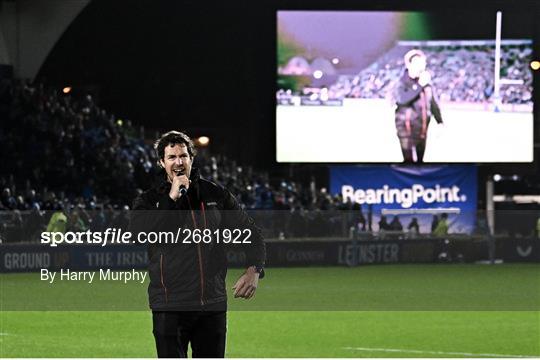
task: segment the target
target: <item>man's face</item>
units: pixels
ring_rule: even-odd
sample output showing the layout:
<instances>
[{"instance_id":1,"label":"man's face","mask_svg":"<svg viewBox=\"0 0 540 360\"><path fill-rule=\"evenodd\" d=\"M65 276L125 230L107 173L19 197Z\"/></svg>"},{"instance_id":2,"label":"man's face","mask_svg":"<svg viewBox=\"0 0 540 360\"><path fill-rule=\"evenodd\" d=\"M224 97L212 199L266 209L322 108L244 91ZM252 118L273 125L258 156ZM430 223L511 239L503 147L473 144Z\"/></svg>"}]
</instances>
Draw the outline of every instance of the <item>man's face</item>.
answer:
<instances>
[{"instance_id":1,"label":"man's face","mask_svg":"<svg viewBox=\"0 0 540 360\"><path fill-rule=\"evenodd\" d=\"M426 67L426 58L422 56L413 56L410 62L407 67L409 75L412 78L418 78L423 71L425 71Z\"/></svg>"},{"instance_id":2,"label":"man's face","mask_svg":"<svg viewBox=\"0 0 540 360\"><path fill-rule=\"evenodd\" d=\"M191 171L193 158L189 154L187 146L184 144L170 144L165 147L164 152L164 157L160 161L161 165L165 170L167 174L168 181L172 183L172 179L176 176L183 175L186 175L189 179Z\"/></svg>"}]
</instances>

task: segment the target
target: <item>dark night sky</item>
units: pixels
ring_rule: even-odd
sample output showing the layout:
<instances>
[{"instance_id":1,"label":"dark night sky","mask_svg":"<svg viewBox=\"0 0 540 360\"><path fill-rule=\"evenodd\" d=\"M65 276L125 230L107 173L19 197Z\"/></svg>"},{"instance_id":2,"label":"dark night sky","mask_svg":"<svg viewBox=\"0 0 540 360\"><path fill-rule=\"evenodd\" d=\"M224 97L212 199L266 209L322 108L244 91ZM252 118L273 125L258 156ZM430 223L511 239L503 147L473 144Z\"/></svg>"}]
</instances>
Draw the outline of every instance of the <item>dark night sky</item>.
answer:
<instances>
[{"instance_id":1,"label":"dark night sky","mask_svg":"<svg viewBox=\"0 0 540 360\"><path fill-rule=\"evenodd\" d=\"M205 2L195 1L105 1L92 1L67 30L48 57L38 76L52 85L91 85L97 88L101 105L118 116L152 128L164 130L174 128L188 130L193 135L207 134L212 137L213 149L230 155L244 162L266 166L274 163L275 153L274 98L276 63L276 10L281 9L306 9L306 1L268 2L258 1ZM452 1L443 11L430 17L430 27L437 38L485 38L493 36L493 11L501 7L505 14L505 30L505 37L523 38L532 33L533 16L524 17L539 12L533 1L509 2L477 1ZM312 9L353 10L438 10L427 2L379 1L372 5L373 1L310 1L309 5Z\"/></svg>"}]
</instances>

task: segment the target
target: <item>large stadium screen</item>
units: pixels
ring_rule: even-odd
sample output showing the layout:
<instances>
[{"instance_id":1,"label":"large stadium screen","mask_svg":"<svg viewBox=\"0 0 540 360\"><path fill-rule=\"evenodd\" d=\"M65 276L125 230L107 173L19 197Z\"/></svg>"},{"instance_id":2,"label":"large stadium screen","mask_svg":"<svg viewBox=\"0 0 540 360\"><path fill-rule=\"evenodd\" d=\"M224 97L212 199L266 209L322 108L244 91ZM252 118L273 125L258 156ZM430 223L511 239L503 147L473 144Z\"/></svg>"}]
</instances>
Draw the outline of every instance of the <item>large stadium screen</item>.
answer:
<instances>
[{"instance_id":1,"label":"large stadium screen","mask_svg":"<svg viewBox=\"0 0 540 360\"><path fill-rule=\"evenodd\" d=\"M276 149L278 162L355 163L505 163L533 161L533 51L532 30L528 16L494 11L466 15L413 12L277 11Z\"/></svg>"}]
</instances>

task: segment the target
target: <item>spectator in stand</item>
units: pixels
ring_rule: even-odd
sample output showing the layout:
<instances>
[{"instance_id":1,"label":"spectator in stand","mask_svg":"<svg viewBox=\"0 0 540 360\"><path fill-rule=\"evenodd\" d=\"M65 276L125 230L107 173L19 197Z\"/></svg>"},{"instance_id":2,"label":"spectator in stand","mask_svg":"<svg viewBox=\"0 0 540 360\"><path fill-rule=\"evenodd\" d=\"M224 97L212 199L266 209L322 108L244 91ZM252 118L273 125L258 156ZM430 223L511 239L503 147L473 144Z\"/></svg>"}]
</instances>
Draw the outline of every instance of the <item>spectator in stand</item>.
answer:
<instances>
[{"instance_id":1,"label":"spectator in stand","mask_svg":"<svg viewBox=\"0 0 540 360\"><path fill-rule=\"evenodd\" d=\"M412 217L411 221L407 227L409 233L413 236L420 234L418 221L416 217Z\"/></svg>"},{"instance_id":2,"label":"spectator in stand","mask_svg":"<svg viewBox=\"0 0 540 360\"><path fill-rule=\"evenodd\" d=\"M6 209L13 210L17 208L17 203L15 199L11 194L11 190L8 188L4 188L2 194L1 202L3 207Z\"/></svg>"},{"instance_id":3,"label":"spectator in stand","mask_svg":"<svg viewBox=\"0 0 540 360\"><path fill-rule=\"evenodd\" d=\"M388 224L387 219L385 215L381 215L380 221L378 223L379 227L379 231L388 231L392 230L390 226L390 224Z\"/></svg>"},{"instance_id":4,"label":"spectator in stand","mask_svg":"<svg viewBox=\"0 0 540 360\"><path fill-rule=\"evenodd\" d=\"M47 226L46 231L49 232L59 232L64 233L67 231L67 227L68 219L64 212L62 207L59 207L52 215Z\"/></svg>"},{"instance_id":5,"label":"spectator in stand","mask_svg":"<svg viewBox=\"0 0 540 360\"><path fill-rule=\"evenodd\" d=\"M394 231L399 232L403 231L403 226L400 221L398 215L394 216L390 224L389 224L391 231Z\"/></svg>"},{"instance_id":6,"label":"spectator in stand","mask_svg":"<svg viewBox=\"0 0 540 360\"><path fill-rule=\"evenodd\" d=\"M447 221L448 217L449 216L445 213L444 212L441 216L440 220L439 220L435 229L433 232L433 235L439 237L444 236L448 234L449 226Z\"/></svg>"},{"instance_id":7,"label":"spectator in stand","mask_svg":"<svg viewBox=\"0 0 540 360\"><path fill-rule=\"evenodd\" d=\"M437 226L439 222L439 217L437 215L433 215L431 226L431 233L433 233L437 227Z\"/></svg>"}]
</instances>

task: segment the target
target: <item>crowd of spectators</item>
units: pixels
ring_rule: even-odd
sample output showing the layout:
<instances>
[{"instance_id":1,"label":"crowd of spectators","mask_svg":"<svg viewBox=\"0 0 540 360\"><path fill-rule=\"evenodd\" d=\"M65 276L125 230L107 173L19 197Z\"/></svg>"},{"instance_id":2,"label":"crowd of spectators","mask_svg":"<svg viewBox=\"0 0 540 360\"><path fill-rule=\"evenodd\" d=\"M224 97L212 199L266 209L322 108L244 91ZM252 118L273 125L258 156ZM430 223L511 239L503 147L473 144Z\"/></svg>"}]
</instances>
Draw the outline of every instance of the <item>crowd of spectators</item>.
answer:
<instances>
[{"instance_id":1,"label":"crowd of spectators","mask_svg":"<svg viewBox=\"0 0 540 360\"><path fill-rule=\"evenodd\" d=\"M56 90L48 89L42 84L33 85L24 81L15 81L4 88L1 98L5 104L0 129L0 144L3 157L0 167L0 187L10 189L14 197L22 196L24 201L16 207L23 211L38 203L43 210L53 210L59 201L80 196L89 201L97 197L119 205L133 198L139 185L143 185L154 168L155 158L149 146L143 142L144 128L135 129L129 120L123 121L97 106L90 95L75 97Z\"/></svg>"},{"instance_id":2,"label":"crowd of spectators","mask_svg":"<svg viewBox=\"0 0 540 360\"><path fill-rule=\"evenodd\" d=\"M432 74L432 82L437 92L438 97L443 101L474 103L492 101L494 92L495 44L465 44L457 43L435 44L413 47L420 49L426 53L428 61L427 67ZM382 56L375 62L355 75L340 75L336 82L328 87L327 98L332 99L357 98L391 98L394 85L403 73L405 67L403 56L413 46L398 45ZM503 84L500 89L501 103L506 104L525 104L532 105L532 74L529 65L532 55L532 45L524 42L520 44L501 44L501 78L515 82L511 84ZM278 100L284 101L293 96L291 92L280 89L277 94Z\"/></svg>"},{"instance_id":3,"label":"crowd of spectators","mask_svg":"<svg viewBox=\"0 0 540 360\"><path fill-rule=\"evenodd\" d=\"M77 96L23 81L4 82L0 86L0 117L7 120L0 122L0 152L4 155L0 164L0 239L37 240L39 232L64 222L63 229L67 231L101 230L107 227L123 228L127 226L130 206L137 194L150 187L154 181L163 175L157 165L157 158L152 146L152 139L145 140L143 127L136 129L129 120L122 121L98 106L90 95ZM193 164L200 169L202 176L228 188L264 230L266 236L284 238L306 236L349 236L352 229L359 232L378 230L418 233L418 224L409 224L404 228L396 217L388 228L372 222L371 210L349 202L343 202L340 195L332 195L323 187L317 186L314 179L307 183L286 179L271 178L268 173L240 165L223 155L213 156L202 150Z\"/></svg>"},{"instance_id":4,"label":"crowd of spectators","mask_svg":"<svg viewBox=\"0 0 540 360\"><path fill-rule=\"evenodd\" d=\"M60 212L66 215L66 229L95 229L118 222L118 214L125 214L137 194L150 187L161 174L151 140L145 141L144 127L135 128L129 120L122 120L98 106L90 95L78 96L25 81L4 81L0 85L0 151L4 155L0 164L0 210L4 235L9 228L21 238L32 237L50 223L53 213ZM339 198L330 196L324 188L317 189L314 182L304 185L296 181L270 179L267 173L242 166L222 155L214 157L202 152L194 161L203 176L225 186L235 194L248 211L256 210L277 211L277 216L260 215L258 221L274 235L281 236L286 233L329 235L335 228L336 218L327 214L331 211L352 205L342 203ZM266 220L273 219L271 224Z\"/></svg>"},{"instance_id":5,"label":"crowd of spectators","mask_svg":"<svg viewBox=\"0 0 540 360\"><path fill-rule=\"evenodd\" d=\"M150 176L156 170L152 163L156 160L150 146L144 142L144 128L135 129L129 120L122 121L96 105L91 95L73 96L57 89L48 89L42 84L32 84L28 81L8 80L0 81L0 150L3 155L0 164L0 185L1 193L0 210L14 210L3 214L1 226L13 228L22 227L26 233L33 232L34 228L23 223L23 219L43 217L43 211L71 211L75 209L121 209L133 199L139 188L147 186Z\"/></svg>"}]
</instances>

